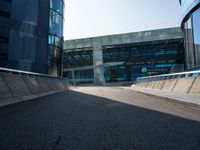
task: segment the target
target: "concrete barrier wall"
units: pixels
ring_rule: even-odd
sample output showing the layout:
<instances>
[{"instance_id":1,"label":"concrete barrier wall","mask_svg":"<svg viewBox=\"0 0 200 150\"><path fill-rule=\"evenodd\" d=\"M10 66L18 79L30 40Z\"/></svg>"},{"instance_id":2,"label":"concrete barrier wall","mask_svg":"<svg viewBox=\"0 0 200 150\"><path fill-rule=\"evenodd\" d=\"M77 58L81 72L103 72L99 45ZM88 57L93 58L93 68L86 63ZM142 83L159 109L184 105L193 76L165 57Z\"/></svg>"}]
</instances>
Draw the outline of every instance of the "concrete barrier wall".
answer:
<instances>
[{"instance_id":1,"label":"concrete barrier wall","mask_svg":"<svg viewBox=\"0 0 200 150\"><path fill-rule=\"evenodd\" d=\"M31 95L31 93L24 81L21 75L15 75L8 73L2 73L2 77L6 80L5 81L11 92L14 97L20 97L24 96Z\"/></svg>"},{"instance_id":2,"label":"concrete barrier wall","mask_svg":"<svg viewBox=\"0 0 200 150\"><path fill-rule=\"evenodd\" d=\"M2 99L4 101L2 102L13 100L11 99L15 100L17 98L22 98L25 96L29 96L46 93L63 89L67 88L69 86L68 82L64 79L45 76L25 74L8 72L0 72L0 103Z\"/></svg>"},{"instance_id":3,"label":"concrete barrier wall","mask_svg":"<svg viewBox=\"0 0 200 150\"><path fill-rule=\"evenodd\" d=\"M23 78L31 93L32 94L38 94L43 92L43 91L38 83L34 77L24 76Z\"/></svg>"},{"instance_id":4,"label":"concrete barrier wall","mask_svg":"<svg viewBox=\"0 0 200 150\"><path fill-rule=\"evenodd\" d=\"M176 83L177 83L177 79L173 79L169 80L166 80L162 88L163 92L164 91L172 92L174 88Z\"/></svg>"},{"instance_id":5,"label":"concrete barrier wall","mask_svg":"<svg viewBox=\"0 0 200 150\"><path fill-rule=\"evenodd\" d=\"M1 75L0 76L0 100L8 99L13 97L11 92L10 91L10 90L6 83L5 82L5 81Z\"/></svg>"},{"instance_id":6,"label":"concrete barrier wall","mask_svg":"<svg viewBox=\"0 0 200 150\"><path fill-rule=\"evenodd\" d=\"M178 79L178 80L174 88L173 92L184 93L188 93L195 79L196 78L182 78Z\"/></svg>"},{"instance_id":7,"label":"concrete barrier wall","mask_svg":"<svg viewBox=\"0 0 200 150\"><path fill-rule=\"evenodd\" d=\"M196 78L196 79L193 84L189 92L189 93L194 94L200 94L200 76L199 76L197 77Z\"/></svg>"},{"instance_id":8,"label":"concrete barrier wall","mask_svg":"<svg viewBox=\"0 0 200 150\"><path fill-rule=\"evenodd\" d=\"M40 86L43 92L50 92L51 90L50 85L48 83L45 78L37 78L36 80L37 82Z\"/></svg>"},{"instance_id":9,"label":"concrete barrier wall","mask_svg":"<svg viewBox=\"0 0 200 150\"><path fill-rule=\"evenodd\" d=\"M151 82L151 84L150 88L153 89L153 88L156 84L155 80L154 82Z\"/></svg>"},{"instance_id":10,"label":"concrete barrier wall","mask_svg":"<svg viewBox=\"0 0 200 150\"><path fill-rule=\"evenodd\" d=\"M147 88L152 89L155 83L156 82L149 82Z\"/></svg>"},{"instance_id":11,"label":"concrete barrier wall","mask_svg":"<svg viewBox=\"0 0 200 150\"><path fill-rule=\"evenodd\" d=\"M165 81L163 80L161 81L156 81L155 86L154 84L153 89L161 89L162 88Z\"/></svg>"},{"instance_id":12,"label":"concrete barrier wall","mask_svg":"<svg viewBox=\"0 0 200 150\"><path fill-rule=\"evenodd\" d=\"M47 81L51 89L54 90L62 89L64 87L60 81L53 80L49 80Z\"/></svg>"},{"instance_id":13,"label":"concrete barrier wall","mask_svg":"<svg viewBox=\"0 0 200 150\"><path fill-rule=\"evenodd\" d=\"M142 83L136 84L136 87L143 88L154 89L158 89L164 91L170 92L181 93L188 94L186 93L195 94L200 94L200 76L196 77L182 78L166 80L157 81L146 83Z\"/></svg>"}]
</instances>

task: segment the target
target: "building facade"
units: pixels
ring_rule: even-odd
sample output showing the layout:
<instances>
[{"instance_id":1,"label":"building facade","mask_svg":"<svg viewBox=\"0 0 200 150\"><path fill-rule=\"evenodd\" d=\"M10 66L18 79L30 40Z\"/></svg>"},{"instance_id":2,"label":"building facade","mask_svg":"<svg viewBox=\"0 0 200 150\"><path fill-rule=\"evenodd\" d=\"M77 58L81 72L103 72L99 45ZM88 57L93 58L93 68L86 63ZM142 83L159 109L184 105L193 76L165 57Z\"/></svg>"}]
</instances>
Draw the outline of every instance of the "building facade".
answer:
<instances>
[{"instance_id":1,"label":"building facade","mask_svg":"<svg viewBox=\"0 0 200 150\"><path fill-rule=\"evenodd\" d=\"M61 67L63 32L63 16L64 4L63 0L0 0L0 67L3 67L27 71L59 76L61 75Z\"/></svg>"},{"instance_id":2,"label":"building facade","mask_svg":"<svg viewBox=\"0 0 200 150\"><path fill-rule=\"evenodd\" d=\"M168 28L170 29L165 29L130 33L97 37L73 40L65 41L64 44L63 72L62 74L70 80L79 83L87 83L102 84L114 82L119 82L134 81L138 77L168 73L173 70L174 72L175 70L182 71L184 62L183 49L183 36L182 32L180 28Z\"/></svg>"},{"instance_id":3,"label":"building facade","mask_svg":"<svg viewBox=\"0 0 200 150\"><path fill-rule=\"evenodd\" d=\"M183 19L182 20L181 26L184 33L184 39L185 55L185 59L186 69L190 69L191 70L196 68L197 70L200 66L200 0L179 0L182 8Z\"/></svg>"}]
</instances>

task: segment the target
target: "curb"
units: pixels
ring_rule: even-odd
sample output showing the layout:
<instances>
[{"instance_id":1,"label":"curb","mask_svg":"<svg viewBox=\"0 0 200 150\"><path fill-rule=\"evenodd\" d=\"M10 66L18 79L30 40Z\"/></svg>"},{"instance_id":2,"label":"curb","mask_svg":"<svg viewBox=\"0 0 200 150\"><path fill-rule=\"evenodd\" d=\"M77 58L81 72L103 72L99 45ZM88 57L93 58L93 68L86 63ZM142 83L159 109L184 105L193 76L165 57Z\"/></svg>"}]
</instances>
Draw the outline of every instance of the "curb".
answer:
<instances>
[{"instance_id":1,"label":"curb","mask_svg":"<svg viewBox=\"0 0 200 150\"><path fill-rule=\"evenodd\" d=\"M162 99L166 101L167 102L174 103L178 105L180 105L184 107L187 107L200 111L200 105L195 103L185 102L180 100L167 97L157 95L143 92L129 89L121 88L123 89L136 92L140 94L142 94L153 97Z\"/></svg>"},{"instance_id":2,"label":"curb","mask_svg":"<svg viewBox=\"0 0 200 150\"><path fill-rule=\"evenodd\" d=\"M14 104L27 101L32 100L38 98L40 98L51 95L62 92L66 91L66 89L61 89L63 90L49 91L51 92L37 94L26 96L21 97L17 98L13 98L2 100L0 102L0 108L3 107Z\"/></svg>"}]
</instances>

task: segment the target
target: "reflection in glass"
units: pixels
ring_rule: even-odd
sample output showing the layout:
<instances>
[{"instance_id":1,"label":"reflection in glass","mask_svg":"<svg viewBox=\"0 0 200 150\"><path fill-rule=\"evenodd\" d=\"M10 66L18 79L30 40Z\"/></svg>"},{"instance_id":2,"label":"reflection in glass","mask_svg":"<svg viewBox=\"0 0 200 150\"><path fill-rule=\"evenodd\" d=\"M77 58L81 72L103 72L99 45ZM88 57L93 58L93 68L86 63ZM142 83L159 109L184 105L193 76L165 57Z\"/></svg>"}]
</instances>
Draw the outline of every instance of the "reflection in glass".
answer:
<instances>
[{"instance_id":1,"label":"reflection in glass","mask_svg":"<svg viewBox=\"0 0 200 150\"><path fill-rule=\"evenodd\" d=\"M196 59L196 66L200 66L200 9L199 9L195 11L192 16L193 18L193 25L194 41L195 53L196 57L195 55Z\"/></svg>"},{"instance_id":2,"label":"reflection in glass","mask_svg":"<svg viewBox=\"0 0 200 150\"><path fill-rule=\"evenodd\" d=\"M48 73L52 75L59 76L60 74L59 75L61 64L61 60L60 62L61 56L61 49L51 46L49 46L48 62L48 64L49 68Z\"/></svg>"},{"instance_id":3,"label":"reflection in glass","mask_svg":"<svg viewBox=\"0 0 200 150\"><path fill-rule=\"evenodd\" d=\"M63 14L64 4L63 0L50 0L50 5L49 24L49 32L48 41L49 45L48 62L48 70L49 74L57 76L60 76L61 74L61 70L62 48L63 36L62 38L63 32Z\"/></svg>"},{"instance_id":4,"label":"reflection in glass","mask_svg":"<svg viewBox=\"0 0 200 150\"><path fill-rule=\"evenodd\" d=\"M62 28L63 20L62 16L55 12L56 11L50 10L49 26L49 32L52 34L54 34L60 37L62 37Z\"/></svg>"},{"instance_id":5,"label":"reflection in glass","mask_svg":"<svg viewBox=\"0 0 200 150\"><path fill-rule=\"evenodd\" d=\"M50 8L55 10L61 14L63 14L63 0L50 0Z\"/></svg>"},{"instance_id":6,"label":"reflection in glass","mask_svg":"<svg viewBox=\"0 0 200 150\"><path fill-rule=\"evenodd\" d=\"M191 68L195 66L194 53L193 38L192 22L191 18L191 16L185 24L185 33L184 31L185 35L184 34L185 38L185 48L186 62L187 68Z\"/></svg>"}]
</instances>

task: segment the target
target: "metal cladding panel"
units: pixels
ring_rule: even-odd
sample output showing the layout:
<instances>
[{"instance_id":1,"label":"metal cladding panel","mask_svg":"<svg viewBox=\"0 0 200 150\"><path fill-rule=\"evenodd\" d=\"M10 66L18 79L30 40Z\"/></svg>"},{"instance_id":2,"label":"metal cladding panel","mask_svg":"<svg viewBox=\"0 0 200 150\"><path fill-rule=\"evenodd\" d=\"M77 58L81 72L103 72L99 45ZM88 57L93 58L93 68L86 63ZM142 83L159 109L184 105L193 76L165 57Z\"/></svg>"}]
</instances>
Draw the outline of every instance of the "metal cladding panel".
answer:
<instances>
[{"instance_id":1,"label":"metal cladding panel","mask_svg":"<svg viewBox=\"0 0 200 150\"><path fill-rule=\"evenodd\" d=\"M171 28L155 30L146 31L129 33L124 34L120 34L104 36L89 38L82 39L68 40L64 42L64 50L75 49L87 47L94 47L95 43L100 43L102 46L109 45L125 44L134 43L154 41L165 40L172 39L183 38L183 34L181 30L181 28L177 27L173 28ZM88 42L83 42L86 41Z\"/></svg>"}]
</instances>

